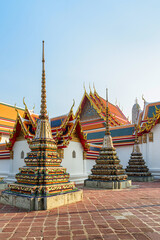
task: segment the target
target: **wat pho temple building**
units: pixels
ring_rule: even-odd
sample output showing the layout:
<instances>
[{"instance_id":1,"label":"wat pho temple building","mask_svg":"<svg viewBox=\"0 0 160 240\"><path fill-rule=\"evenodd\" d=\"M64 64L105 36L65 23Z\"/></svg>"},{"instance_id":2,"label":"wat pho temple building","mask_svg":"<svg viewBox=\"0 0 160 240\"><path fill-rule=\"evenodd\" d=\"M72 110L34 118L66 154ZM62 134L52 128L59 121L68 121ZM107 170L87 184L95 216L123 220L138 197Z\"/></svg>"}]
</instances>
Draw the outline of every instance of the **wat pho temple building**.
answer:
<instances>
[{"instance_id":1,"label":"wat pho temple building","mask_svg":"<svg viewBox=\"0 0 160 240\"><path fill-rule=\"evenodd\" d=\"M84 89L84 94L77 110L74 107L74 102L68 113L60 116L54 117L49 120L51 129L52 137L56 144L58 153L62 160L62 164L67 170L70 175L70 179L78 183L82 183L88 178L102 147L106 128L106 102L97 92L95 88L88 93ZM149 103L144 100L144 105L141 111L137 101L131 109L132 113L132 124L126 117L118 106L108 102L108 114L109 128L112 138L114 147L124 169L128 166L131 157L135 146L135 135L137 136L138 146L143 163L146 168L154 178L160 178L160 163L159 159L160 153L159 141L160 131L160 102ZM11 183L15 181L15 176L25 164L24 160L30 150L30 143L35 136L39 115L34 113L34 110L29 110L23 99L24 108L21 108L0 102L0 177L3 177L6 182ZM135 132L135 123L137 127L137 132Z\"/></svg>"},{"instance_id":2,"label":"wat pho temple building","mask_svg":"<svg viewBox=\"0 0 160 240\"><path fill-rule=\"evenodd\" d=\"M56 117L50 119L50 124L53 138L57 145L59 154L62 159L63 166L67 168L71 179L78 183L82 183L89 175L102 146L105 133L105 118L106 101L98 95L97 91L95 89L88 94L85 90L80 104L75 114L73 113L74 103L67 114ZM132 108L132 123L130 123L118 106L108 103L109 113L109 125L114 147L116 148L117 154L124 168L127 167L135 142L135 122L138 126L138 133L139 148L147 167L155 178L160 178L160 163L159 159L160 153L159 143L160 127L160 102L150 103L144 101L144 106L142 111L137 102L136 102ZM34 113L34 110L29 110L24 100L23 99L24 109L20 108L3 103L0 103L0 177L4 177L7 182L11 182L15 181L15 174L18 173L20 167L25 166L24 159L30 150L29 143L35 136L36 125L40 115Z\"/></svg>"}]
</instances>

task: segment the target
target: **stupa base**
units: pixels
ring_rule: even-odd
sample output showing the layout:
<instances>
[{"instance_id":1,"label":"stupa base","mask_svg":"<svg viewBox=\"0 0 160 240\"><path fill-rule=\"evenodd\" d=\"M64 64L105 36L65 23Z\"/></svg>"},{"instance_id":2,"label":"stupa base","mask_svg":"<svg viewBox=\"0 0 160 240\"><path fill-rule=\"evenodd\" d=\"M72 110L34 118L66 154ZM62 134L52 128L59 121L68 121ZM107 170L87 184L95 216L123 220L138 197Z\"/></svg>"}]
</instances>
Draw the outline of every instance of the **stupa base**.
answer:
<instances>
[{"instance_id":1,"label":"stupa base","mask_svg":"<svg viewBox=\"0 0 160 240\"><path fill-rule=\"evenodd\" d=\"M131 180L117 181L107 181L91 180L88 179L84 181L84 185L85 187L94 188L112 189L123 189L131 187Z\"/></svg>"},{"instance_id":2,"label":"stupa base","mask_svg":"<svg viewBox=\"0 0 160 240\"><path fill-rule=\"evenodd\" d=\"M150 182L154 180L154 177L152 176L128 176L128 179L132 180L134 182Z\"/></svg>"},{"instance_id":3,"label":"stupa base","mask_svg":"<svg viewBox=\"0 0 160 240\"><path fill-rule=\"evenodd\" d=\"M11 192L7 191L2 192L2 194L0 198L0 203L14 206L25 209L30 211L43 210L51 209L55 208L68 204L77 202L83 200L83 192L82 190L78 190L78 191L61 194L53 196L39 197L34 197L26 195L19 194L15 194Z\"/></svg>"}]
</instances>

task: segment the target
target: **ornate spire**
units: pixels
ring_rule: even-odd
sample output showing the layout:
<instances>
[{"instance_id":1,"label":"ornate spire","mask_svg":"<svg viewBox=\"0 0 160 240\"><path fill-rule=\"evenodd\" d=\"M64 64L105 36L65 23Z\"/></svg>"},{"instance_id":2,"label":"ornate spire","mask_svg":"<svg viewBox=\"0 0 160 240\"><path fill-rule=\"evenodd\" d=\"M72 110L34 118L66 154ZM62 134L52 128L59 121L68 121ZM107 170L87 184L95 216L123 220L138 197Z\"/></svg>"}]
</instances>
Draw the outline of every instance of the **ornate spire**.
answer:
<instances>
[{"instance_id":1,"label":"ornate spire","mask_svg":"<svg viewBox=\"0 0 160 240\"><path fill-rule=\"evenodd\" d=\"M41 93L41 106L40 115L40 119L48 119L47 113L46 98L46 89L45 74L45 66L44 51L44 41L42 41L43 45L42 52L42 78Z\"/></svg>"},{"instance_id":2,"label":"ornate spire","mask_svg":"<svg viewBox=\"0 0 160 240\"><path fill-rule=\"evenodd\" d=\"M139 143L138 136L138 126L139 125L135 124L135 144L138 144Z\"/></svg>"},{"instance_id":3,"label":"ornate spire","mask_svg":"<svg viewBox=\"0 0 160 240\"><path fill-rule=\"evenodd\" d=\"M110 135L109 126L109 114L108 101L108 89L106 89L106 128L105 135Z\"/></svg>"}]
</instances>

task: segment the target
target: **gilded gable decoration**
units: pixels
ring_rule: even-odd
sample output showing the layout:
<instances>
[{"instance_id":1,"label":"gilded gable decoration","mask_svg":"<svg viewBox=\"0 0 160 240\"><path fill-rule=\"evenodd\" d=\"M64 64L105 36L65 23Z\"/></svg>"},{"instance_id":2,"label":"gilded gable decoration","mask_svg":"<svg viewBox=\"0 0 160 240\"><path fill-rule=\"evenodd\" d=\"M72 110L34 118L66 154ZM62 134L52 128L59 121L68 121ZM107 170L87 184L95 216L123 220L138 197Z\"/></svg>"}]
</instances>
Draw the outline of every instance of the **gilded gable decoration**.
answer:
<instances>
[{"instance_id":1,"label":"gilded gable decoration","mask_svg":"<svg viewBox=\"0 0 160 240\"><path fill-rule=\"evenodd\" d=\"M147 134L146 133L142 135L143 143L147 143Z\"/></svg>"},{"instance_id":2,"label":"gilded gable decoration","mask_svg":"<svg viewBox=\"0 0 160 240\"><path fill-rule=\"evenodd\" d=\"M140 144L142 144L142 136L138 136L139 145Z\"/></svg>"},{"instance_id":3,"label":"gilded gable decoration","mask_svg":"<svg viewBox=\"0 0 160 240\"><path fill-rule=\"evenodd\" d=\"M153 142L153 132L149 132L149 142Z\"/></svg>"},{"instance_id":4,"label":"gilded gable decoration","mask_svg":"<svg viewBox=\"0 0 160 240\"><path fill-rule=\"evenodd\" d=\"M87 157L87 152L85 151L83 151L83 159L84 161Z\"/></svg>"},{"instance_id":5,"label":"gilded gable decoration","mask_svg":"<svg viewBox=\"0 0 160 240\"><path fill-rule=\"evenodd\" d=\"M14 157L14 151L12 150L10 150L10 159L13 159Z\"/></svg>"}]
</instances>

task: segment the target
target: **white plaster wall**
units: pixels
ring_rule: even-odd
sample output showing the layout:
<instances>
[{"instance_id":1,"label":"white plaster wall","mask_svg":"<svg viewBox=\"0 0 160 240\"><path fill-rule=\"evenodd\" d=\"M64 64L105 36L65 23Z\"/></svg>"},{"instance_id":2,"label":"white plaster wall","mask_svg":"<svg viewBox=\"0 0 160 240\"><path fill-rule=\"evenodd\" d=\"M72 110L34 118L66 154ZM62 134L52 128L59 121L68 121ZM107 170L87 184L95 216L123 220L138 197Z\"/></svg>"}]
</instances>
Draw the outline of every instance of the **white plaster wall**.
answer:
<instances>
[{"instance_id":1,"label":"white plaster wall","mask_svg":"<svg viewBox=\"0 0 160 240\"><path fill-rule=\"evenodd\" d=\"M85 160L84 159L85 167L87 175L91 174L91 170L94 164L95 165L96 164L95 160L87 160L89 159Z\"/></svg>"},{"instance_id":2,"label":"white plaster wall","mask_svg":"<svg viewBox=\"0 0 160 240\"><path fill-rule=\"evenodd\" d=\"M30 152L30 149L28 144L26 140L21 140L23 141L16 141L13 147L13 158L10 170L10 173L15 175L15 174L19 172L19 168L25 166L25 164L24 159L21 159L21 152L24 151L24 158L26 157L28 152Z\"/></svg>"},{"instance_id":3,"label":"white plaster wall","mask_svg":"<svg viewBox=\"0 0 160 240\"><path fill-rule=\"evenodd\" d=\"M117 155L120 161L120 165L121 164L123 165L123 169L124 167L125 169L128 164L133 148L133 145L129 145L131 146L122 146L116 147L116 149Z\"/></svg>"},{"instance_id":4,"label":"white plaster wall","mask_svg":"<svg viewBox=\"0 0 160 240\"><path fill-rule=\"evenodd\" d=\"M0 177L7 177L10 172L10 167L12 163L12 160L10 159L3 159L5 160L0 160Z\"/></svg>"},{"instance_id":5,"label":"white plaster wall","mask_svg":"<svg viewBox=\"0 0 160 240\"><path fill-rule=\"evenodd\" d=\"M83 148L81 144L82 143L76 142L70 141L70 142L67 148L64 149L64 157L61 164L63 167L67 168L67 173L69 173L71 178L71 180L73 180L77 182L79 182L81 178L86 178L85 175L86 175L85 170L85 166L83 158ZM72 158L72 152L75 151L76 153L76 158Z\"/></svg>"},{"instance_id":6,"label":"white plaster wall","mask_svg":"<svg viewBox=\"0 0 160 240\"><path fill-rule=\"evenodd\" d=\"M140 150L143 156L143 158L145 161L147 166L148 166L148 162L147 149L149 144L148 141L148 135L147 138L147 143L145 143L139 144Z\"/></svg>"},{"instance_id":7,"label":"white plaster wall","mask_svg":"<svg viewBox=\"0 0 160 240\"><path fill-rule=\"evenodd\" d=\"M149 142L149 134L147 134L147 143L144 143L140 144L140 149L143 155L144 161L145 159L146 164L151 172L156 178L160 178L160 124L158 124L152 129L153 135L153 142Z\"/></svg>"},{"instance_id":8,"label":"white plaster wall","mask_svg":"<svg viewBox=\"0 0 160 240\"><path fill-rule=\"evenodd\" d=\"M83 165L83 149L81 143L77 142L73 142L71 140L67 148L64 149L64 159L62 159L62 166L67 168L67 172L71 174L71 175L76 174L83 174L84 170ZM76 158L72 158L72 152L75 151L76 153Z\"/></svg>"}]
</instances>

